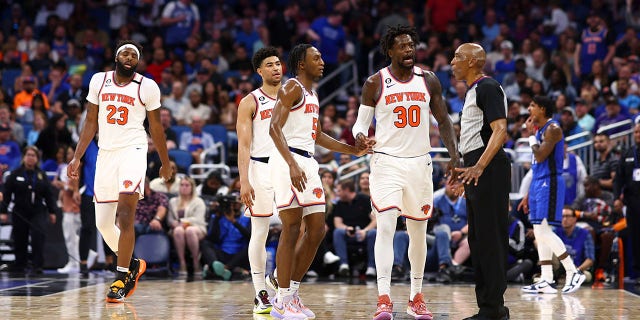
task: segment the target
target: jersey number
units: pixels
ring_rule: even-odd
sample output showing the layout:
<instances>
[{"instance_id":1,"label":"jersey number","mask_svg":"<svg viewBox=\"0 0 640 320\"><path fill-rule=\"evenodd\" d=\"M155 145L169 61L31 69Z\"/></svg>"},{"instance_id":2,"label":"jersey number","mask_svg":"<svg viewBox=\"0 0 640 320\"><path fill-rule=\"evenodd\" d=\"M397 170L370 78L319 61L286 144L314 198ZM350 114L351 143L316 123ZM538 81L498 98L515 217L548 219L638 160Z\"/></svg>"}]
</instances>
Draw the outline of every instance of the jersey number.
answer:
<instances>
[{"instance_id":1,"label":"jersey number","mask_svg":"<svg viewBox=\"0 0 640 320\"><path fill-rule=\"evenodd\" d=\"M116 108L116 106L112 105L108 105L106 108L109 113L108 112L107 119L107 123L112 124L124 125L127 124L128 120L128 108L124 107L120 107ZM117 117L116 113L118 113Z\"/></svg>"},{"instance_id":2,"label":"jersey number","mask_svg":"<svg viewBox=\"0 0 640 320\"><path fill-rule=\"evenodd\" d=\"M311 135L313 140L315 141L317 137L317 128L318 120L317 118L313 118L312 128L312 132Z\"/></svg>"},{"instance_id":3,"label":"jersey number","mask_svg":"<svg viewBox=\"0 0 640 320\"><path fill-rule=\"evenodd\" d=\"M404 128L408 125L411 127L415 127L419 126L421 121L420 116L420 107L417 105L412 105L408 108L400 106L394 108L393 112L397 115L397 119L393 124L398 128Z\"/></svg>"}]
</instances>

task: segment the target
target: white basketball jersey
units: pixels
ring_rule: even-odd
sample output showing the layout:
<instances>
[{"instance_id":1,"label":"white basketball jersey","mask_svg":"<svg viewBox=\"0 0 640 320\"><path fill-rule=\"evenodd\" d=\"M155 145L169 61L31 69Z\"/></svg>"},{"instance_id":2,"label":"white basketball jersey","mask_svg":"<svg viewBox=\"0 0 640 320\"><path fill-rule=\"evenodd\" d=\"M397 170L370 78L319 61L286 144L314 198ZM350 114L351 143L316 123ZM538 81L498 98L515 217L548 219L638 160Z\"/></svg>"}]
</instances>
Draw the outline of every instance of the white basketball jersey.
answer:
<instances>
[{"instance_id":1,"label":"white basketball jersey","mask_svg":"<svg viewBox=\"0 0 640 320\"><path fill-rule=\"evenodd\" d=\"M313 154L315 145L317 125L319 117L319 101L317 95L314 91L310 92L306 89L302 83L296 79L294 78L287 81L295 81L301 86L303 94L303 99L296 105L292 107L287 120L282 129L284 135L287 142L288 146L306 151Z\"/></svg>"},{"instance_id":2,"label":"white basketball jersey","mask_svg":"<svg viewBox=\"0 0 640 320\"><path fill-rule=\"evenodd\" d=\"M96 73L91 79L87 101L94 104L98 105L98 125L99 135L98 144L101 149L113 150L135 145L147 145L147 135L142 122L146 119L147 111L155 110L161 106L159 88L155 81L136 73L132 81L122 86L116 84L114 71Z\"/></svg>"},{"instance_id":3,"label":"white basketball jersey","mask_svg":"<svg viewBox=\"0 0 640 320\"><path fill-rule=\"evenodd\" d=\"M250 152L250 155L254 157L268 157L273 150L275 149L273 141L269 134L269 128L272 115L272 111L275 105L276 100L265 93L259 88L250 93L254 98L256 105L256 109L254 113L252 125L252 140Z\"/></svg>"},{"instance_id":4,"label":"white basketball jersey","mask_svg":"<svg viewBox=\"0 0 640 320\"><path fill-rule=\"evenodd\" d=\"M375 133L376 143L374 147L374 151L398 157L414 157L426 154L431 150L429 134L429 122L430 116L429 112L430 96L423 72L420 68L414 67L412 78L405 82L400 81L392 75L388 67L380 70L381 86L381 93L375 107L376 128Z\"/></svg>"}]
</instances>

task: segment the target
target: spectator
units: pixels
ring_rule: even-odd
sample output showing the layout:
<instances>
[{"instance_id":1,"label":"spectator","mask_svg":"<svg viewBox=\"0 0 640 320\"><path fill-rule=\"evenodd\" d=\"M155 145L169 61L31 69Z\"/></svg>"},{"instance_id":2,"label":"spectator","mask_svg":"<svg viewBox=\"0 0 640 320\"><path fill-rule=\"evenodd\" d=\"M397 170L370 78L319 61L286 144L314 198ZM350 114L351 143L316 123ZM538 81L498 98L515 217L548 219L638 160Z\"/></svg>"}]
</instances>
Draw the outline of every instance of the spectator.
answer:
<instances>
[{"instance_id":1,"label":"spectator","mask_svg":"<svg viewBox=\"0 0 640 320\"><path fill-rule=\"evenodd\" d=\"M591 175L598 180L601 187L606 190L613 190L613 181L615 177L618 163L618 157L612 152L612 148L609 136L604 133L599 133L594 136L593 144L596 155L595 160L592 164L590 169Z\"/></svg>"},{"instance_id":2,"label":"spectator","mask_svg":"<svg viewBox=\"0 0 640 320\"><path fill-rule=\"evenodd\" d=\"M606 98L605 114L604 113L597 117L593 130L594 133L604 133L610 135L624 131L629 129L631 125L625 125L605 130L601 130L602 127L620 122L629 119L626 115L621 112L621 108L619 102L614 96L610 96Z\"/></svg>"},{"instance_id":3,"label":"spectator","mask_svg":"<svg viewBox=\"0 0 640 320\"><path fill-rule=\"evenodd\" d=\"M224 195L228 193L229 189L228 187L222 178L221 174L217 171L211 171L203 183L197 186L196 191L199 197L208 198L213 200L217 195ZM215 210L215 206L211 208ZM217 207L217 204L214 205Z\"/></svg>"},{"instance_id":4,"label":"spectator","mask_svg":"<svg viewBox=\"0 0 640 320\"><path fill-rule=\"evenodd\" d=\"M614 96L617 98L618 102L622 108L623 112L622 113L634 115L639 112L640 104L640 96L630 93L630 80L625 78L617 79L617 94Z\"/></svg>"},{"instance_id":5,"label":"spectator","mask_svg":"<svg viewBox=\"0 0 640 320\"><path fill-rule=\"evenodd\" d=\"M157 83L163 81L162 74L163 76L163 72L171 66L171 60L167 59L165 51L162 47L153 49L152 59L151 63L148 64L147 68L147 72L151 74L153 78ZM173 112L178 111L176 110L172 110Z\"/></svg>"},{"instance_id":6,"label":"spectator","mask_svg":"<svg viewBox=\"0 0 640 320\"><path fill-rule=\"evenodd\" d=\"M452 21L456 21L457 16L465 9L463 2L459 0L437 0L433 1L427 1L424 10L424 25L421 32L432 30L440 33L445 31L448 23ZM408 24L402 24L407 26Z\"/></svg>"},{"instance_id":7,"label":"spectator","mask_svg":"<svg viewBox=\"0 0 640 320\"><path fill-rule=\"evenodd\" d=\"M560 123L563 131L563 135L565 138L582 133L584 130L580 127L576 121L577 119L577 115L575 111L572 107L568 106L561 109ZM588 136L585 136L572 140L568 142L569 146L572 146L588 141L589 137Z\"/></svg>"},{"instance_id":8,"label":"spectator","mask_svg":"<svg viewBox=\"0 0 640 320\"><path fill-rule=\"evenodd\" d=\"M160 23L165 29L165 37L166 45L172 48L181 48L185 47L187 38L193 35L197 35L200 30L200 13L198 7L190 0L176 0L168 2L162 12Z\"/></svg>"},{"instance_id":9,"label":"spectator","mask_svg":"<svg viewBox=\"0 0 640 320\"><path fill-rule=\"evenodd\" d=\"M586 79L590 73L593 61L598 60L602 60L605 66L608 66L614 55L614 34L610 33L600 15L601 13L594 10L589 15L587 21L588 27L583 30L581 34L581 41L577 44L574 59L574 73L582 79Z\"/></svg>"},{"instance_id":10,"label":"spectator","mask_svg":"<svg viewBox=\"0 0 640 320\"><path fill-rule=\"evenodd\" d=\"M177 118L182 107L190 103L189 100L185 94L184 85L181 81L174 81L172 85L171 94L170 96L163 99L163 107L168 108L177 120Z\"/></svg>"},{"instance_id":11,"label":"spectator","mask_svg":"<svg viewBox=\"0 0 640 320\"><path fill-rule=\"evenodd\" d=\"M150 187L150 180L147 176L144 183L144 197L138 201L134 226L136 235L137 236L148 233L163 232L163 224L167 215L168 203L168 198L164 193L153 191ZM175 172L176 168L172 168L173 172ZM171 166L175 166L173 162Z\"/></svg>"},{"instance_id":12,"label":"spectator","mask_svg":"<svg viewBox=\"0 0 640 320\"><path fill-rule=\"evenodd\" d=\"M539 81L544 81L546 80L544 76L544 71L547 65L547 56L545 50L542 48L536 48L531 55L533 65L527 66L526 71L527 75L533 79Z\"/></svg>"},{"instance_id":13,"label":"spectator","mask_svg":"<svg viewBox=\"0 0 640 320\"><path fill-rule=\"evenodd\" d=\"M170 166L172 170L172 175L170 179L165 181L162 177L157 177L153 179L149 182L149 186L150 190L154 192L166 194L172 196L178 195L179 193L180 184L179 180L184 176L182 174L178 174L178 167L174 161L170 161Z\"/></svg>"},{"instance_id":14,"label":"spectator","mask_svg":"<svg viewBox=\"0 0 640 320\"><path fill-rule=\"evenodd\" d=\"M512 74L516 71L515 62L513 55L513 46L512 42L508 40L501 41L500 47L502 55L502 59L497 61L494 68L495 76L496 80L502 83L505 76Z\"/></svg>"},{"instance_id":15,"label":"spectator","mask_svg":"<svg viewBox=\"0 0 640 320\"><path fill-rule=\"evenodd\" d=\"M242 204L239 200L239 193L235 192L228 195L218 197L220 205L210 226L208 235L202 242L203 259L205 266L203 277L207 278L211 272L225 280L230 280L234 271L239 274L244 278L249 277L248 243L250 238L251 222L250 218L242 215Z\"/></svg>"},{"instance_id":16,"label":"spectator","mask_svg":"<svg viewBox=\"0 0 640 320\"><path fill-rule=\"evenodd\" d=\"M177 135L175 131L173 130L172 125L173 119L172 115L171 110L165 107L161 107L160 112L160 121L163 127L166 136L167 146L168 149L173 149L177 148L178 142Z\"/></svg>"},{"instance_id":17,"label":"spectator","mask_svg":"<svg viewBox=\"0 0 640 320\"><path fill-rule=\"evenodd\" d=\"M34 57L36 53L36 50L38 43L34 38L34 32L32 26L26 25L21 33L21 37L17 44L17 49L18 51L26 53L30 59Z\"/></svg>"},{"instance_id":18,"label":"spectator","mask_svg":"<svg viewBox=\"0 0 640 320\"><path fill-rule=\"evenodd\" d=\"M198 118L198 120L203 122L203 124L207 122L213 110L208 106L202 103L202 94L200 90L196 89L192 89L189 93L189 101L181 106L179 110L175 115L175 118L180 125L191 125L194 118Z\"/></svg>"},{"instance_id":19,"label":"spectator","mask_svg":"<svg viewBox=\"0 0 640 320\"><path fill-rule=\"evenodd\" d=\"M459 117L459 113L462 111L464 103L465 96L467 89L467 85L463 82L456 82L455 87L456 95L448 99L447 98L450 109L450 114L454 115Z\"/></svg>"},{"instance_id":20,"label":"spectator","mask_svg":"<svg viewBox=\"0 0 640 320\"><path fill-rule=\"evenodd\" d=\"M575 112L577 120L578 125L581 127L583 131L587 131L591 132L595 124L595 118L589 113L589 109L586 102L583 98L577 98L575 102Z\"/></svg>"},{"instance_id":21,"label":"spectator","mask_svg":"<svg viewBox=\"0 0 640 320\"><path fill-rule=\"evenodd\" d=\"M66 125L67 115L58 113L53 115L49 120L47 126L39 136L35 145L42 151L42 156L43 162L56 159L56 154L60 146L64 145L68 146L73 144L73 140L70 132L67 130Z\"/></svg>"},{"instance_id":22,"label":"spectator","mask_svg":"<svg viewBox=\"0 0 640 320\"><path fill-rule=\"evenodd\" d=\"M190 152L193 158L193 163L202 163L201 155L206 150L208 150L214 146L213 136L209 133L202 130L205 124L205 121L197 115L193 115L190 122L191 131L183 132L180 138L179 149ZM216 155L217 151L213 154Z\"/></svg>"},{"instance_id":23,"label":"spectator","mask_svg":"<svg viewBox=\"0 0 640 320\"><path fill-rule=\"evenodd\" d=\"M42 94L40 90L36 89L36 79L32 76L24 76L22 79L22 86L23 90L17 93L14 98L14 102L13 107L17 114L18 118L22 118L32 106L32 101L34 96L38 94ZM49 110L49 101L45 94L43 97L45 109Z\"/></svg>"},{"instance_id":24,"label":"spectator","mask_svg":"<svg viewBox=\"0 0 640 320\"><path fill-rule=\"evenodd\" d=\"M342 23L343 18L341 13L337 11L332 11L326 16L321 16L315 19L306 33L311 40L311 42L321 53L324 64L324 75L328 75L338 68L340 62L340 57L344 55L346 43L346 35ZM319 92L319 96L325 97L337 89L339 85L337 77L332 80L325 83L321 88L321 92Z\"/></svg>"},{"instance_id":25,"label":"spectator","mask_svg":"<svg viewBox=\"0 0 640 320\"><path fill-rule=\"evenodd\" d=\"M438 281L446 283L456 279L461 273L463 269L461 266L470 256L470 251L468 241L466 235L468 232L466 199L455 194L455 190L460 184L456 184L447 183L443 194L434 199L434 208L438 210L437 222L433 229L435 236L435 247L428 251L427 261L438 261ZM455 255L452 259L451 250L455 249Z\"/></svg>"},{"instance_id":26,"label":"spectator","mask_svg":"<svg viewBox=\"0 0 640 320\"><path fill-rule=\"evenodd\" d=\"M185 249L189 249L193 262L194 273L201 273L200 256L200 241L205 237L207 223L205 219L206 208L203 200L195 194L195 183L193 179L189 177L183 177L180 181L180 189L179 194L169 200L169 214L167 217L167 224L171 230L170 231L178 257L180 265L179 270L180 274L185 274L187 270L187 266L185 256Z\"/></svg>"},{"instance_id":27,"label":"spectator","mask_svg":"<svg viewBox=\"0 0 640 320\"><path fill-rule=\"evenodd\" d=\"M67 105L69 100L74 99L79 102L81 107L83 106L88 92L87 90L83 88L82 83L83 79L81 74L73 74L69 76L69 83L67 88L60 92L55 101L61 103L62 106ZM42 90L46 93L47 91Z\"/></svg>"},{"instance_id":28,"label":"spectator","mask_svg":"<svg viewBox=\"0 0 640 320\"><path fill-rule=\"evenodd\" d=\"M271 45L282 50L285 55L290 51L297 33L297 23L295 19L297 18L299 11L299 5L294 2L288 2L283 11L278 11L274 16L270 18L267 24L270 31Z\"/></svg>"},{"instance_id":29,"label":"spectator","mask_svg":"<svg viewBox=\"0 0 640 320\"><path fill-rule=\"evenodd\" d=\"M14 121L11 116L11 111L7 105L0 102L0 124L8 126L11 130L11 139L15 141L20 145L21 145L25 142L24 129L22 125L18 122Z\"/></svg>"},{"instance_id":30,"label":"spectator","mask_svg":"<svg viewBox=\"0 0 640 320\"><path fill-rule=\"evenodd\" d=\"M582 271L585 274L587 283L593 279L591 272L595 261L595 247L593 239L588 231L576 225L577 223L577 218L575 210L569 206L564 206L562 213L562 229L557 228L553 231L558 235L565 245L567 251L573 260L578 270Z\"/></svg>"},{"instance_id":31,"label":"spectator","mask_svg":"<svg viewBox=\"0 0 640 320\"><path fill-rule=\"evenodd\" d=\"M79 250L79 234L81 226L80 207L80 203L79 199L73 197L74 191L79 188L75 185L79 182L76 180L70 180L67 175L67 163L72 161L75 149L70 146L64 149L65 155L64 162L59 166L52 184L58 190L58 200L61 204L61 208L63 213L62 224L63 233L66 247L69 258L67 263L63 268L59 268L57 271L64 274L77 273L80 271L80 257L78 256Z\"/></svg>"},{"instance_id":32,"label":"spectator","mask_svg":"<svg viewBox=\"0 0 640 320\"><path fill-rule=\"evenodd\" d=\"M32 146L36 144L36 143L39 138L40 133L45 130L48 120L46 114L40 111L36 111L34 114L33 128L29 132L26 138L26 143L28 146ZM2 113L2 108L0 105L0 118Z\"/></svg>"},{"instance_id":33,"label":"spectator","mask_svg":"<svg viewBox=\"0 0 640 320\"><path fill-rule=\"evenodd\" d=\"M370 196L370 185L369 178L370 174L368 171L366 172L361 173L358 179L358 192L368 196Z\"/></svg>"},{"instance_id":34,"label":"spectator","mask_svg":"<svg viewBox=\"0 0 640 320\"><path fill-rule=\"evenodd\" d=\"M565 140L564 147L563 175L565 183L565 193L564 204L569 205L573 203L576 198L582 196L584 192L583 184L587 175L586 169L580 157L571 152L567 152L568 145Z\"/></svg>"},{"instance_id":35,"label":"spectator","mask_svg":"<svg viewBox=\"0 0 640 320\"><path fill-rule=\"evenodd\" d=\"M374 246L376 235L376 220L371 211L370 198L363 194L356 193L354 182L350 180L346 180L339 183L336 189L336 193L339 200L336 204L333 211L334 220L333 243L336 253L340 258L340 264L338 272L342 276L350 276L348 253L348 245L365 245L367 254L367 269L365 273L367 277L375 277L376 273L375 266Z\"/></svg>"},{"instance_id":36,"label":"spectator","mask_svg":"<svg viewBox=\"0 0 640 320\"><path fill-rule=\"evenodd\" d=\"M4 124L0 124L0 172L12 171L20 166L21 153L20 148L16 141L11 140L11 130L8 125Z\"/></svg>"},{"instance_id":37,"label":"spectator","mask_svg":"<svg viewBox=\"0 0 640 320\"><path fill-rule=\"evenodd\" d=\"M524 223L512 215L509 215L509 248L508 261L509 267L507 271L507 280L520 282L524 281L525 276L530 272L533 267L533 262L525 256L527 248L525 234L527 230L525 228Z\"/></svg>"},{"instance_id":38,"label":"spectator","mask_svg":"<svg viewBox=\"0 0 640 320\"><path fill-rule=\"evenodd\" d=\"M65 61L64 60L73 55L73 43L69 39L67 35L67 31L64 25L60 23L55 29L53 37L51 41L51 49L57 57L54 61L57 62L61 60Z\"/></svg>"}]
</instances>

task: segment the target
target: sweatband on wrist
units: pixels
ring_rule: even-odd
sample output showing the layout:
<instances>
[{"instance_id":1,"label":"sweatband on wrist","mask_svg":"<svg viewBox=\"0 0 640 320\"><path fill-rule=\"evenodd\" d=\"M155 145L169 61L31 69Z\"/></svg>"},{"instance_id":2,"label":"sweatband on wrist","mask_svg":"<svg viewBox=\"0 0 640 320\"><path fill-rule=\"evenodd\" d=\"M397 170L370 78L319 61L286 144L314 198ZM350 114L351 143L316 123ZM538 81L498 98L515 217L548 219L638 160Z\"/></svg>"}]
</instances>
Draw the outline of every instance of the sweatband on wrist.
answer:
<instances>
[{"instance_id":1,"label":"sweatband on wrist","mask_svg":"<svg viewBox=\"0 0 640 320\"><path fill-rule=\"evenodd\" d=\"M372 121L375 114L375 108L361 104L359 107L358 112L357 118L352 130L353 137L356 138L358 134L362 133L365 137L368 136L369 127Z\"/></svg>"},{"instance_id":2,"label":"sweatband on wrist","mask_svg":"<svg viewBox=\"0 0 640 320\"><path fill-rule=\"evenodd\" d=\"M538 145L540 144L537 139L534 135L530 136L529 137L529 143L530 147L533 147L534 145Z\"/></svg>"}]
</instances>

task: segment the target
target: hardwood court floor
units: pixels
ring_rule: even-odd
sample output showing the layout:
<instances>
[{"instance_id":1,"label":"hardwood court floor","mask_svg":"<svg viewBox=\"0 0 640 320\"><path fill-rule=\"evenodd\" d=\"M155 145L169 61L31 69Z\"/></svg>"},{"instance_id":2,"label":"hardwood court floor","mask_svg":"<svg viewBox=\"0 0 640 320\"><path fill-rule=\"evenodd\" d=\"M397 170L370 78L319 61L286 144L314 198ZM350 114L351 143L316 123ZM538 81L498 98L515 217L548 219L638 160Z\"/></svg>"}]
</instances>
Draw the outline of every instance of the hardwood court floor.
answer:
<instances>
[{"instance_id":1,"label":"hardwood court floor","mask_svg":"<svg viewBox=\"0 0 640 320\"><path fill-rule=\"evenodd\" d=\"M208 319L272 319L268 316L254 317L251 311L254 292L250 282L187 281L183 278L164 280L142 279L135 294L124 304L105 304L104 298L112 276L93 275L88 279L72 276L47 275L36 278L12 278L4 274L0 278L0 319ZM511 310L512 319L640 319L640 297L624 290L593 290L585 286L572 295L521 295L518 286L510 286L505 295L506 304ZM318 319L370 319L375 307L377 291L375 281L357 284L348 284L344 282L330 282L302 283L301 295L308 306L315 311ZM472 285L442 285L425 283L423 291L435 319L461 319L476 312L474 290ZM412 319L405 311L410 287L405 283L393 283L391 295L395 303L395 319Z\"/></svg>"}]
</instances>

